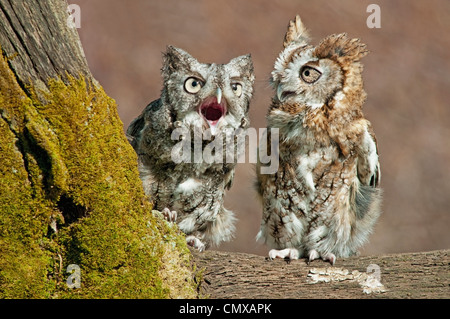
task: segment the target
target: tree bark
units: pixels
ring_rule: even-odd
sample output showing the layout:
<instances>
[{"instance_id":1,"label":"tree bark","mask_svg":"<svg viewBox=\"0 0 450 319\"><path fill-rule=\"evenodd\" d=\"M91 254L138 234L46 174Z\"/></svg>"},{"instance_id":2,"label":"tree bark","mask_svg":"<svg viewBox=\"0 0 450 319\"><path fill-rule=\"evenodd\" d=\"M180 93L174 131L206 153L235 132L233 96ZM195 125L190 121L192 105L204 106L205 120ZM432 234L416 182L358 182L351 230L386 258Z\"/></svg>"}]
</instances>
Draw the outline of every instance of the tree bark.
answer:
<instances>
[{"instance_id":1,"label":"tree bark","mask_svg":"<svg viewBox=\"0 0 450 319\"><path fill-rule=\"evenodd\" d=\"M67 2L63 0L0 0L0 167L0 298L163 298L196 297L189 254L184 238L177 229L152 214L151 205L145 197L137 168L137 156L125 136L114 100L108 97L90 73L76 29L68 26Z\"/></svg>"},{"instance_id":2,"label":"tree bark","mask_svg":"<svg viewBox=\"0 0 450 319\"><path fill-rule=\"evenodd\" d=\"M198 269L202 270L203 280L201 284L201 293L212 298L268 298L272 299L283 298L340 298L450 298L449 274L450 266L449 249L439 251L374 256L354 257L343 259L338 259L334 266L319 260L313 261L308 266L304 260L294 260L289 263L283 260L269 260L265 257L241 253L233 253L214 251L207 251L203 253L194 252L195 259ZM367 277L378 279L382 286L367 281Z\"/></svg>"},{"instance_id":3,"label":"tree bark","mask_svg":"<svg viewBox=\"0 0 450 319\"><path fill-rule=\"evenodd\" d=\"M66 1L33 1L27 0L23 1L3 0L0 3L0 42L4 53L9 62L11 68L19 79L27 84L39 82L43 84L47 83L48 79L61 77L67 81L67 74L77 77L81 75L90 80L92 79L77 32L76 28L68 27L68 20L67 5Z\"/></svg>"}]
</instances>

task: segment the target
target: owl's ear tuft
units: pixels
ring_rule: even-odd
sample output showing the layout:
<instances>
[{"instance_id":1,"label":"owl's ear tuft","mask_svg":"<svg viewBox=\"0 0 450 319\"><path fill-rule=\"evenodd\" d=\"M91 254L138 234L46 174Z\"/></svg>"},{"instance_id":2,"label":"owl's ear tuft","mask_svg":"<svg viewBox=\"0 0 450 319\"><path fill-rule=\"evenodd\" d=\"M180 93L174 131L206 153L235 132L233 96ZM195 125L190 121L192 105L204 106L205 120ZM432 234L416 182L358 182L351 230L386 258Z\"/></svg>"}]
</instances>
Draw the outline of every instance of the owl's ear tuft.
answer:
<instances>
[{"instance_id":1,"label":"owl's ear tuft","mask_svg":"<svg viewBox=\"0 0 450 319\"><path fill-rule=\"evenodd\" d=\"M307 30L303 24L299 15L296 15L295 19L290 21L288 27L284 40L283 46L285 48L292 43L295 43L299 45L304 45L308 44L309 40L310 40L309 35Z\"/></svg>"},{"instance_id":2,"label":"owl's ear tuft","mask_svg":"<svg viewBox=\"0 0 450 319\"><path fill-rule=\"evenodd\" d=\"M336 35L332 35L322 40L320 44L316 47L315 51L315 55L321 58L327 58L335 60L339 60L343 62L356 62L369 53L365 44L361 43L360 39L355 38L353 39L348 38L346 33Z\"/></svg>"},{"instance_id":3,"label":"owl's ear tuft","mask_svg":"<svg viewBox=\"0 0 450 319\"><path fill-rule=\"evenodd\" d=\"M252 81L254 80L254 70L252 58L250 54L246 54L248 55L244 55L233 58L229 63L230 64L239 69L242 75L246 77Z\"/></svg>"},{"instance_id":4,"label":"owl's ear tuft","mask_svg":"<svg viewBox=\"0 0 450 319\"><path fill-rule=\"evenodd\" d=\"M193 60L197 61L190 54L183 50L172 46L168 46L166 51L163 55L163 66L162 71L165 76L173 72L182 68L189 69Z\"/></svg>"}]
</instances>

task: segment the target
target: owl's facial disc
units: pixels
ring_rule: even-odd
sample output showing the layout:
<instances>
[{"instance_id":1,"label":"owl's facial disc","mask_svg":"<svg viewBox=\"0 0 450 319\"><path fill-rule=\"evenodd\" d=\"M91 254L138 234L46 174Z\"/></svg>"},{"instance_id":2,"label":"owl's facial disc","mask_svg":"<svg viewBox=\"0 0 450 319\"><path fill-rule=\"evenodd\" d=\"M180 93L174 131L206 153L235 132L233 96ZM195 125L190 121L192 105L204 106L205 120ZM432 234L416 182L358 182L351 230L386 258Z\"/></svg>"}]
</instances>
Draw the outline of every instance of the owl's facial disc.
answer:
<instances>
[{"instance_id":1,"label":"owl's facial disc","mask_svg":"<svg viewBox=\"0 0 450 319\"><path fill-rule=\"evenodd\" d=\"M217 131L220 122L226 114L227 110L227 107L225 99L222 99L222 94L220 89L217 89L215 96L211 96L205 99L202 103L199 108L199 112L200 114L208 125L211 130L212 135L215 135Z\"/></svg>"}]
</instances>

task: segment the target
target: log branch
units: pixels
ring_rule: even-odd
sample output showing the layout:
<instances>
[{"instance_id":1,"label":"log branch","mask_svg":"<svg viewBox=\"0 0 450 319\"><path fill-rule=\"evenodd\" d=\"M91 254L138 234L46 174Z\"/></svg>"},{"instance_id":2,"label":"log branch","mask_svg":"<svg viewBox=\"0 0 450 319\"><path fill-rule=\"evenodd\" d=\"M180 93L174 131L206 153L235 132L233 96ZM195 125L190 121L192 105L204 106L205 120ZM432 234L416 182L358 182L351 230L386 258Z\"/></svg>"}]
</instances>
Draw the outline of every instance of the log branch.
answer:
<instances>
[{"instance_id":1,"label":"log branch","mask_svg":"<svg viewBox=\"0 0 450 319\"><path fill-rule=\"evenodd\" d=\"M215 251L207 251L203 253L193 252L197 267L202 270L203 281L201 285L201 292L209 298L269 298L273 299L282 298L412 298L450 298L449 280L450 260L448 254L450 250L438 250L440 251L373 256L354 257L343 259L338 259L334 266L319 260L314 261L308 266L304 259L287 262L283 260L269 260L262 256L240 253L235 253ZM379 280L381 286L376 284L374 278Z\"/></svg>"}]
</instances>

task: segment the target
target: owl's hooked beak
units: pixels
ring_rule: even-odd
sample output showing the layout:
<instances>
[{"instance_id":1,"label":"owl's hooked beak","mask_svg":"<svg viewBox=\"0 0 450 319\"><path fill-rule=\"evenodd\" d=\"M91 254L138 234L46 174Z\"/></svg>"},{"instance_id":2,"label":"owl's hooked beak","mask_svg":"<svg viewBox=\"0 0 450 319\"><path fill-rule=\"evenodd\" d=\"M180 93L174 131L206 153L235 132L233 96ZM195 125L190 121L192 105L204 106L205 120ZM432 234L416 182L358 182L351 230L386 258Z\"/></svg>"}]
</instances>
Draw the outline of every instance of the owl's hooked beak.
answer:
<instances>
[{"instance_id":1,"label":"owl's hooked beak","mask_svg":"<svg viewBox=\"0 0 450 319\"><path fill-rule=\"evenodd\" d=\"M289 96L295 94L295 92L291 91L284 91L282 84L278 84L276 94L279 101L282 102L284 100Z\"/></svg>"},{"instance_id":2,"label":"owl's hooked beak","mask_svg":"<svg viewBox=\"0 0 450 319\"><path fill-rule=\"evenodd\" d=\"M276 92L278 100L281 101L282 93L283 93L283 89L281 85L279 84L277 87L277 92Z\"/></svg>"},{"instance_id":3,"label":"owl's hooked beak","mask_svg":"<svg viewBox=\"0 0 450 319\"><path fill-rule=\"evenodd\" d=\"M215 136L218 130L219 124L225 115L227 110L226 101L222 97L222 90L219 88L217 88L215 96L208 97L204 100L199 109L200 114L208 125L211 131L211 134Z\"/></svg>"},{"instance_id":4,"label":"owl's hooked beak","mask_svg":"<svg viewBox=\"0 0 450 319\"><path fill-rule=\"evenodd\" d=\"M221 103L222 95L222 90L218 87L216 91L217 104L218 103L220 104Z\"/></svg>"}]
</instances>

